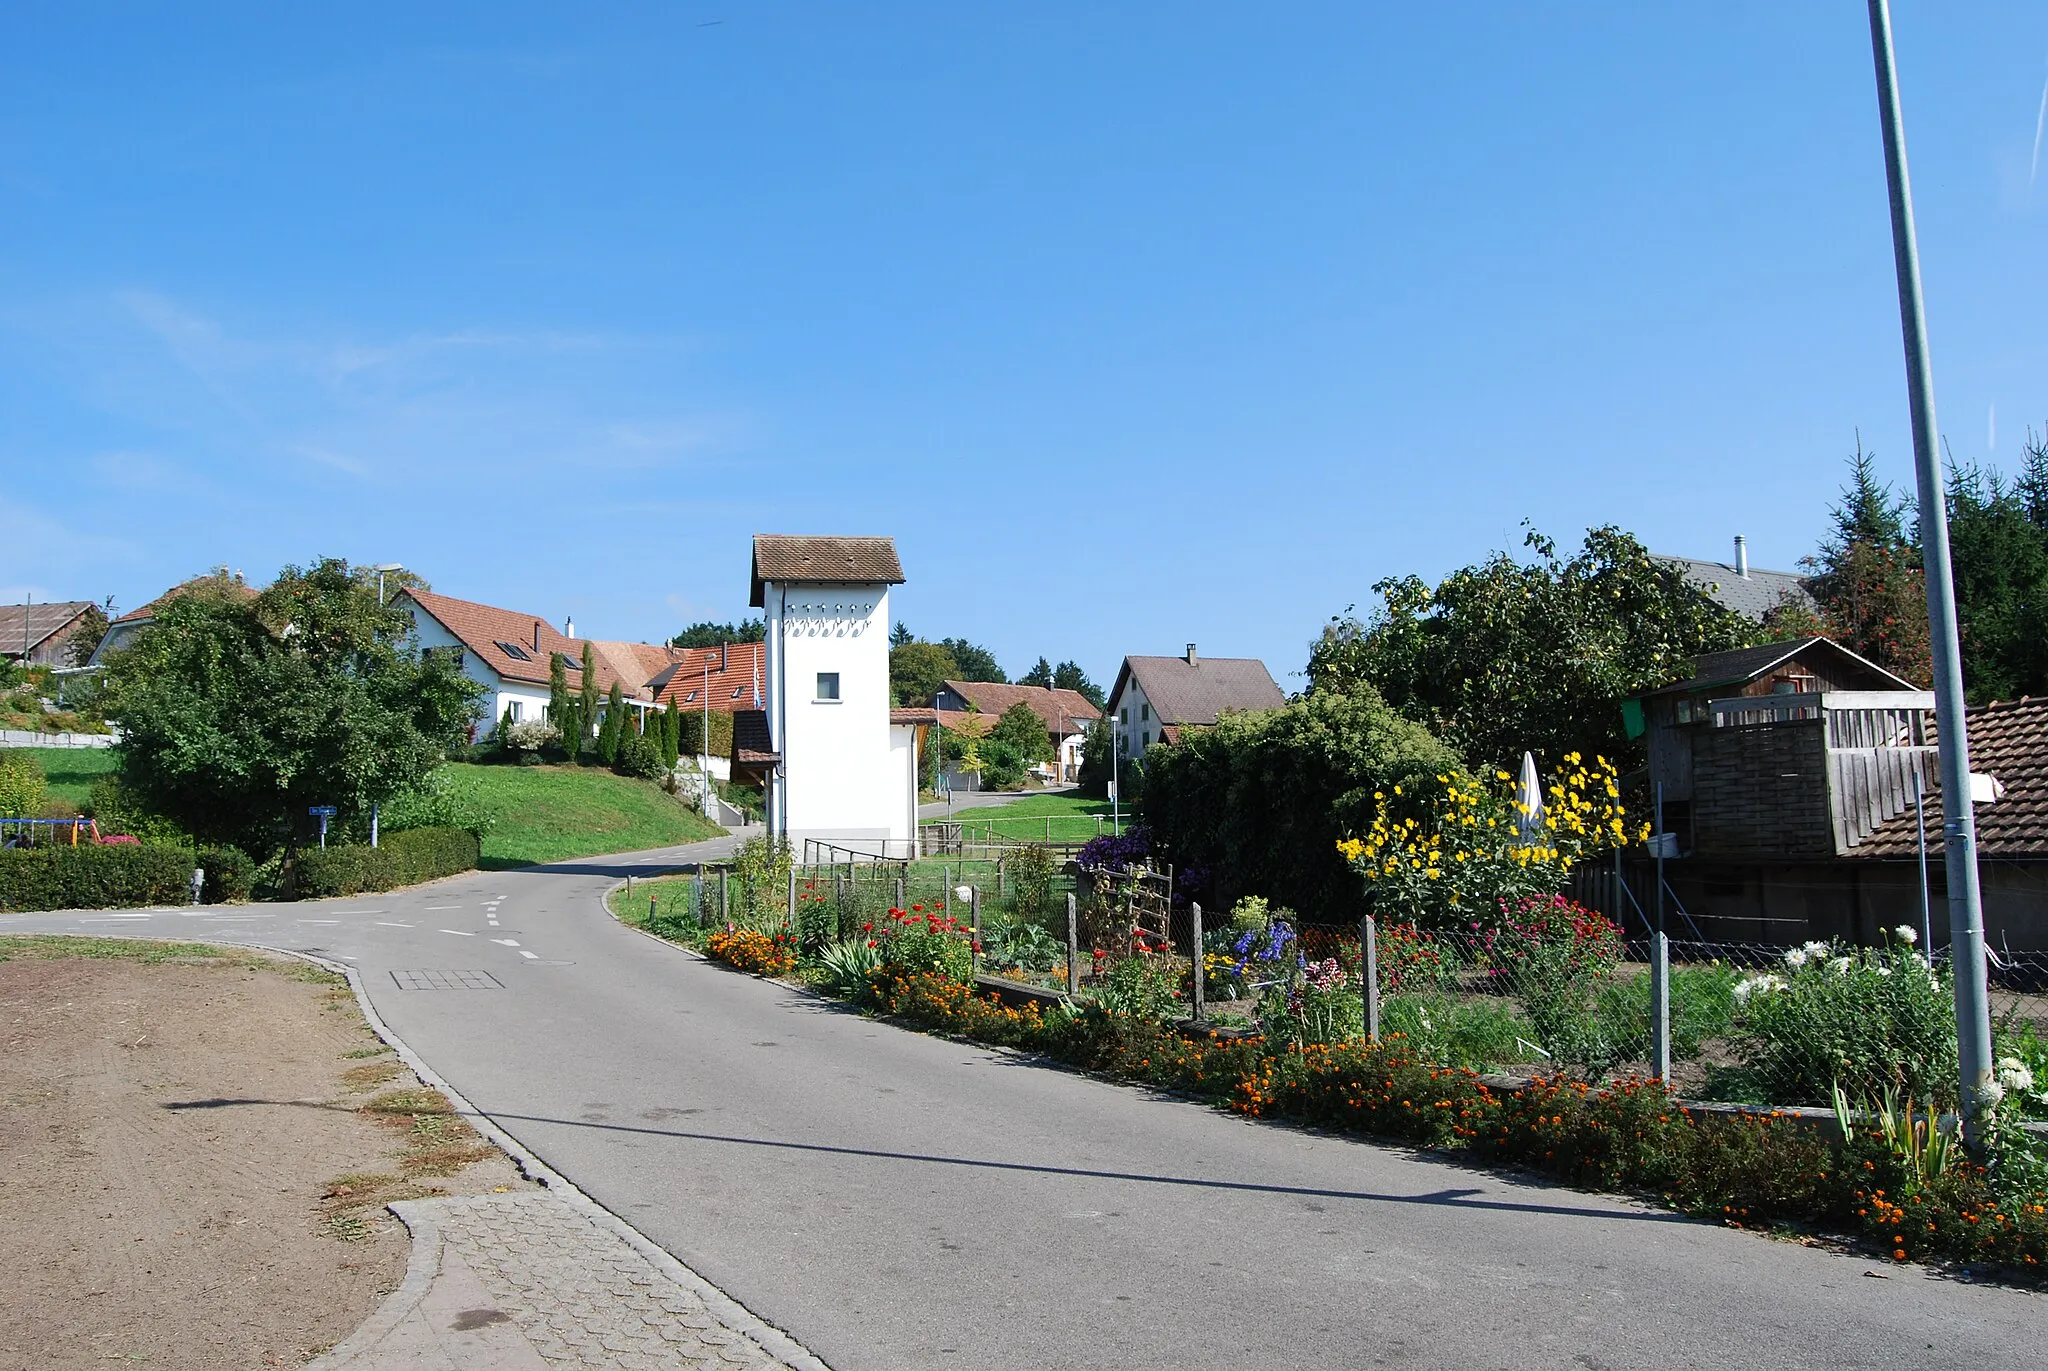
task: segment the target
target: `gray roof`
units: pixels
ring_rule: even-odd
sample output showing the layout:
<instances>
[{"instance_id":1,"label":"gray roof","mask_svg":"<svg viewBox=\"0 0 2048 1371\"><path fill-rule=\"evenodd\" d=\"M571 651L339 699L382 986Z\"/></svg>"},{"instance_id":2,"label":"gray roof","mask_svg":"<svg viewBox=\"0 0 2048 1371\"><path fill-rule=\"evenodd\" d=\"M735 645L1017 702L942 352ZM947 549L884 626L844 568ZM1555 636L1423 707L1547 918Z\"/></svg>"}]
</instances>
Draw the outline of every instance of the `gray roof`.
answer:
<instances>
[{"instance_id":1,"label":"gray roof","mask_svg":"<svg viewBox=\"0 0 2048 1371\"><path fill-rule=\"evenodd\" d=\"M1193 666L1183 657L1126 656L1110 696L1112 702L1121 695L1128 680L1136 678L1157 719L1166 726L1214 724L1222 711L1276 709L1285 704L1285 696L1261 660L1199 657Z\"/></svg>"},{"instance_id":2,"label":"gray roof","mask_svg":"<svg viewBox=\"0 0 2048 1371\"><path fill-rule=\"evenodd\" d=\"M1759 622L1789 596L1809 608L1817 607L1800 574L1751 568L1746 577L1739 574L1733 565L1674 556L1652 554L1652 560L1679 569L1688 583L1728 610Z\"/></svg>"},{"instance_id":3,"label":"gray roof","mask_svg":"<svg viewBox=\"0 0 2048 1371\"><path fill-rule=\"evenodd\" d=\"M1693 677L1648 691L1646 695L1699 692L1721 686L1744 684L1766 674L1784 662L1809 653L1824 654L1836 658L1838 666L1848 665L1851 674L1859 672L1864 675L1863 689L1913 691L1918 687L1825 637L1810 637L1698 655L1691 662Z\"/></svg>"}]
</instances>

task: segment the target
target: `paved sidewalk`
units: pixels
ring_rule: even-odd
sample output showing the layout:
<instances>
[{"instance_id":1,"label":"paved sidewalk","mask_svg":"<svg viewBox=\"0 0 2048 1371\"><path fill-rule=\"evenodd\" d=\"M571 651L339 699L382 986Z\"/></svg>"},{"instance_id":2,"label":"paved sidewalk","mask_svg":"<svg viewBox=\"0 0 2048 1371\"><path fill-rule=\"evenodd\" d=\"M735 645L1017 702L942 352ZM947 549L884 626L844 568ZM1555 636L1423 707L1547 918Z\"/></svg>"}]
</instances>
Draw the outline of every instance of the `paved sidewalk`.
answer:
<instances>
[{"instance_id":1,"label":"paved sidewalk","mask_svg":"<svg viewBox=\"0 0 2048 1371\"><path fill-rule=\"evenodd\" d=\"M543 1371L563 1366L670 1371L674 1368L791 1368L795 1371L826 1371L822 1363L662 1253L643 1251L601 1213L545 1190L405 1202L393 1206L413 1235L412 1259L404 1282L353 1336L311 1365L312 1371Z\"/></svg>"}]
</instances>

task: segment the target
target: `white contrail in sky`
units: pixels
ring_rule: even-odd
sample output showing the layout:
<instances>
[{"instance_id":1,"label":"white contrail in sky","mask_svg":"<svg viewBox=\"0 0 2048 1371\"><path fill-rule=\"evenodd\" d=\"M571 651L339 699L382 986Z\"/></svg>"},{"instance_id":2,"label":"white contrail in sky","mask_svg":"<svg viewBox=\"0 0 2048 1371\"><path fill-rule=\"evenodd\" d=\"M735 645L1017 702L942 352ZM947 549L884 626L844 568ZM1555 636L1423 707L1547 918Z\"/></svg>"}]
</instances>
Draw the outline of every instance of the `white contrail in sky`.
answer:
<instances>
[{"instance_id":1,"label":"white contrail in sky","mask_svg":"<svg viewBox=\"0 0 2048 1371\"><path fill-rule=\"evenodd\" d=\"M2030 173L2030 186L2038 176L2044 128L2048 128L2048 81L2044 81L2041 103L2037 117L2037 126L2033 149Z\"/></svg>"}]
</instances>

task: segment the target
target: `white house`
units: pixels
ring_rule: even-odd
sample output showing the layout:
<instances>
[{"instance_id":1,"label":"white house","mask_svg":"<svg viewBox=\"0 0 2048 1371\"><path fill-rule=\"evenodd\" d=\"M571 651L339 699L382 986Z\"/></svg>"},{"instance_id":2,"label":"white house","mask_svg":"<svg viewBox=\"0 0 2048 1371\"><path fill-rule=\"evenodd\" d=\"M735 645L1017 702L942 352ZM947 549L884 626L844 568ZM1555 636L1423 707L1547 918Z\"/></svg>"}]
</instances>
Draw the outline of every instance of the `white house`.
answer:
<instances>
[{"instance_id":1,"label":"white house","mask_svg":"<svg viewBox=\"0 0 2048 1371\"><path fill-rule=\"evenodd\" d=\"M892 721L887 637L890 589L905 579L891 538L755 536L750 605L763 610L766 623L765 708L758 716L736 715L735 762L766 780L770 831L791 840L818 839L872 855L904 856L917 837L917 726Z\"/></svg>"}]
</instances>

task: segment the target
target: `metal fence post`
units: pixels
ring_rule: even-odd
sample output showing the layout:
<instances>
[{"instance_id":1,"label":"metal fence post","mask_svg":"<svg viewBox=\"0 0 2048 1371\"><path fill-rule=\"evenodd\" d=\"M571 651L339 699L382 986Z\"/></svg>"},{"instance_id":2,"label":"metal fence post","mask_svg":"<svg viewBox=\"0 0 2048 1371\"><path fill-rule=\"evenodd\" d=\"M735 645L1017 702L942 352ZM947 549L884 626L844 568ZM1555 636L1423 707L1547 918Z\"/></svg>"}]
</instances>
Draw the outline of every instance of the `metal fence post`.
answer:
<instances>
[{"instance_id":1,"label":"metal fence post","mask_svg":"<svg viewBox=\"0 0 2048 1371\"><path fill-rule=\"evenodd\" d=\"M729 877L729 868L721 867L719 871L718 897L720 921L730 922Z\"/></svg>"},{"instance_id":2,"label":"metal fence post","mask_svg":"<svg viewBox=\"0 0 2048 1371\"><path fill-rule=\"evenodd\" d=\"M1660 928L1653 933L1651 944L1651 1020L1652 1038L1651 1065L1655 1078L1669 1085L1671 1063L1669 958L1667 934Z\"/></svg>"},{"instance_id":3,"label":"metal fence post","mask_svg":"<svg viewBox=\"0 0 2048 1371\"><path fill-rule=\"evenodd\" d=\"M793 933L796 929L796 918L797 870L793 861L788 869L786 915L786 928Z\"/></svg>"},{"instance_id":4,"label":"metal fence post","mask_svg":"<svg viewBox=\"0 0 2048 1371\"><path fill-rule=\"evenodd\" d=\"M1205 963L1202 912L1199 902L1190 902L1191 920L1193 974L1192 993L1192 1017L1194 1022L1200 1023L1204 1019L1205 999Z\"/></svg>"},{"instance_id":5,"label":"metal fence post","mask_svg":"<svg viewBox=\"0 0 2048 1371\"><path fill-rule=\"evenodd\" d=\"M1066 897L1067 931L1067 989L1070 996L1078 993L1079 977L1077 900L1074 892L1069 892Z\"/></svg>"},{"instance_id":6,"label":"metal fence post","mask_svg":"<svg viewBox=\"0 0 2048 1371\"><path fill-rule=\"evenodd\" d=\"M895 896L894 907L899 910L905 908L906 888L906 882L904 876L898 875L895 884Z\"/></svg>"},{"instance_id":7,"label":"metal fence post","mask_svg":"<svg viewBox=\"0 0 2048 1371\"><path fill-rule=\"evenodd\" d=\"M1380 1035L1380 1004L1378 980L1376 919L1368 914L1362 918L1360 926L1363 1017L1367 1041L1378 1042Z\"/></svg>"},{"instance_id":8,"label":"metal fence post","mask_svg":"<svg viewBox=\"0 0 2048 1371\"><path fill-rule=\"evenodd\" d=\"M705 922L706 907L704 874L700 865L693 878L692 893L692 906L696 924L701 929Z\"/></svg>"}]
</instances>

